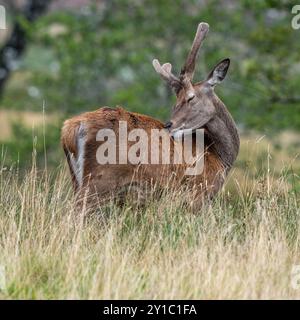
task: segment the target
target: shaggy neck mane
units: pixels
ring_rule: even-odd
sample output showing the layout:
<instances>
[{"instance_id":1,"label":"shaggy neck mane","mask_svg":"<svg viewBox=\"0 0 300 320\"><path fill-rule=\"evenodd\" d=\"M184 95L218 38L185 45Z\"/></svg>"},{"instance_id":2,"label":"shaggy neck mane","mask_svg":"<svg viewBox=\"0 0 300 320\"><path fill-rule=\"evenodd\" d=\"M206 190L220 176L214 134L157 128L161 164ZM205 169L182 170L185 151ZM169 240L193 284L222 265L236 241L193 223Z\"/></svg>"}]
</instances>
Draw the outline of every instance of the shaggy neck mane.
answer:
<instances>
[{"instance_id":1,"label":"shaggy neck mane","mask_svg":"<svg viewBox=\"0 0 300 320\"><path fill-rule=\"evenodd\" d=\"M212 99L216 109L216 116L210 121L206 125L207 137L205 143L209 150L217 154L225 168L226 171L230 169L238 154L240 142L235 122L234 121L227 109L220 99L214 94L212 97Z\"/></svg>"}]
</instances>

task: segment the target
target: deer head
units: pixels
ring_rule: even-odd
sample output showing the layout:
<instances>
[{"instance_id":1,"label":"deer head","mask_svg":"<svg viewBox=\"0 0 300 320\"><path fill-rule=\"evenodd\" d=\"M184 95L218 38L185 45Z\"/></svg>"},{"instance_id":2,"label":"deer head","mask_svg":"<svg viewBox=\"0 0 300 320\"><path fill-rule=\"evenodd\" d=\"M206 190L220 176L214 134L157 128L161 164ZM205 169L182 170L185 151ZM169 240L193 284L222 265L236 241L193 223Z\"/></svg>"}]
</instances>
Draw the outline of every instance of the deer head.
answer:
<instances>
[{"instance_id":1,"label":"deer head","mask_svg":"<svg viewBox=\"0 0 300 320\"><path fill-rule=\"evenodd\" d=\"M165 126L171 133L173 137L187 129L196 129L203 128L207 123L213 119L216 114L216 109L214 95L214 89L216 85L222 81L225 77L230 64L230 59L225 59L218 63L207 76L205 80L197 83L193 83L193 77L196 63L196 59L201 45L209 30L209 24L201 22L198 26L196 34L190 51L178 78L172 72L172 65L168 63L161 65L157 59L153 59L153 65L157 73L174 89L177 99L171 115L171 119Z\"/></svg>"}]
</instances>

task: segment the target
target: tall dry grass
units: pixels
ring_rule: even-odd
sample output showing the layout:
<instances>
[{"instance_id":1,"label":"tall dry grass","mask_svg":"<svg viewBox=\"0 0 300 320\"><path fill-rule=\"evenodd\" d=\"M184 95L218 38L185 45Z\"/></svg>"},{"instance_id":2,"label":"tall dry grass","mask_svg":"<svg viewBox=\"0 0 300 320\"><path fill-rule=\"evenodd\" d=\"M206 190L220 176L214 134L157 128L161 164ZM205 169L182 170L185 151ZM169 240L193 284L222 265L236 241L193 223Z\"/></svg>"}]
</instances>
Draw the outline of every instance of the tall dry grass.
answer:
<instances>
[{"instance_id":1,"label":"tall dry grass","mask_svg":"<svg viewBox=\"0 0 300 320\"><path fill-rule=\"evenodd\" d=\"M1 168L0 181L0 264L5 268L5 284L0 291L0 298L7 299L103 299L176 299L219 299L248 298L253 299L300 298L300 290L293 289L291 271L294 265L300 264L299 237L300 212L297 189L293 181L298 178L288 169L294 157L285 160L286 152L282 154L281 169L272 167L275 157L267 143L250 138L251 144L243 139L243 149L236 167L223 190L212 204L205 207L196 216L184 208L179 194L166 193L159 201L152 201L143 208L136 208L129 203L121 208L111 203L86 217L84 212L74 212L73 198L65 165L53 171L38 171L34 165L23 177L15 170ZM258 145L266 154L255 154L254 150Z\"/></svg>"}]
</instances>

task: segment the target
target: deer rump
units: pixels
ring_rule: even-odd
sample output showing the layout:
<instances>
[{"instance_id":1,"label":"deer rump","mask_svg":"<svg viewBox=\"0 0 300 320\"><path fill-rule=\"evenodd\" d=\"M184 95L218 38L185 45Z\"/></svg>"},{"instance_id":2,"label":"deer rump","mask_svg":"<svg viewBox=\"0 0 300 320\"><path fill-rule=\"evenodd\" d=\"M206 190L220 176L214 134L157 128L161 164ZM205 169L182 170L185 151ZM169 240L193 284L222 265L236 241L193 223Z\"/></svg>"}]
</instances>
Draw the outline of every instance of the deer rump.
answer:
<instances>
[{"instance_id":1,"label":"deer rump","mask_svg":"<svg viewBox=\"0 0 300 320\"><path fill-rule=\"evenodd\" d=\"M225 170L219 158L206 145L204 157L204 170L200 175L188 176L184 173L188 164L173 164L172 160L175 141L169 136L171 164L130 164L99 164L96 156L97 150L103 142L96 141L97 133L102 129L109 129L114 130L117 142L116 149L116 156L118 160L119 122L124 120L130 129L143 129L150 138L152 129L164 130L164 125L159 121L150 117L127 111L122 108L110 108L104 107L95 111L82 114L64 122L62 130L62 144L68 163L77 200L79 204L86 203L89 207L102 204L113 198L117 199L120 204L128 197L136 200L140 203L144 203L148 196L160 196L162 190L169 190L173 192L182 191L180 195L185 195L187 201L194 206L200 207L205 199L211 199L218 191L224 182ZM161 155L162 149L162 140L159 140L159 145L154 147L158 148ZM151 155L151 146L149 142L147 155ZM135 142L128 142L128 150ZM210 143L206 136L205 143Z\"/></svg>"}]
</instances>

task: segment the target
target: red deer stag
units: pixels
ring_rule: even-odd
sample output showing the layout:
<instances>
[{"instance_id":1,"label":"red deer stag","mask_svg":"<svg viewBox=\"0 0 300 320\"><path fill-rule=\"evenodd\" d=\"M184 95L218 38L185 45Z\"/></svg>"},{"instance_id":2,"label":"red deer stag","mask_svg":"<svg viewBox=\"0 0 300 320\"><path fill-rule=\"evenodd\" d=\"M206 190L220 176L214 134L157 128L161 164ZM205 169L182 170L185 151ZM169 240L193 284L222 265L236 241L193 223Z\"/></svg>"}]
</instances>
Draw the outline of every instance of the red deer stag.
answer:
<instances>
[{"instance_id":1,"label":"red deer stag","mask_svg":"<svg viewBox=\"0 0 300 320\"><path fill-rule=\"evenodd\" d=\"M65 121L62 130L61 140L66 155L72 178L75 191L79 198L86 199L86 203L93 206L111 197L121 197L123 190L131 190L136 195L146 191L145 187L156 185L163 189L168 187L185 189L183 193L191 203L193 208L200 208L204 201L211 199L223 185L224 181L238 154L239 148L239 135L234 121L224 104L217 96L214 91L215 86L225 78L230 63L230 59L224 59L215 66L204 81L193 83L193 78L197 56L202 42L209 30L208 23L199 23L193 44L179 77L175 76L172 72L172 67L170 63L160 64L157 59L153 60L153 65L156 71L174 90L177 100L172 112L170 121L164 125L159 121L148 116L127 111L120 107L112 108L104 107L92 112L87 112ZM135 137L130 139L130 132L134 129L140 129L153 139L151 131L159 129L161 135L157 141L156 146L147 147L147 160L154 147L162 153L166 148L163 144L167 136L171 157L174 161L175 150L180 144L184 148L182 136L188 131L192 137L192 146L196 148L195 130L202 129L203 134L203 169L201 173L193 176L186 175L187 162L175 164L175 162L165 163L159 157L159 162L151 163L145 162L140 150L134 149L139 161L131 163L124 162L127 158L121 155L122 148L127 150L137 142ZM118 157L118 162L112 164L98 161L97 154L100 147L106 145L106 154L111 150L115 160ZM110 133L114 133L115 137L108 143L99 132L105 128ZM126 123L127 127L126 132L120 133L121 123Z\"/></svg>"}]
</instances>

